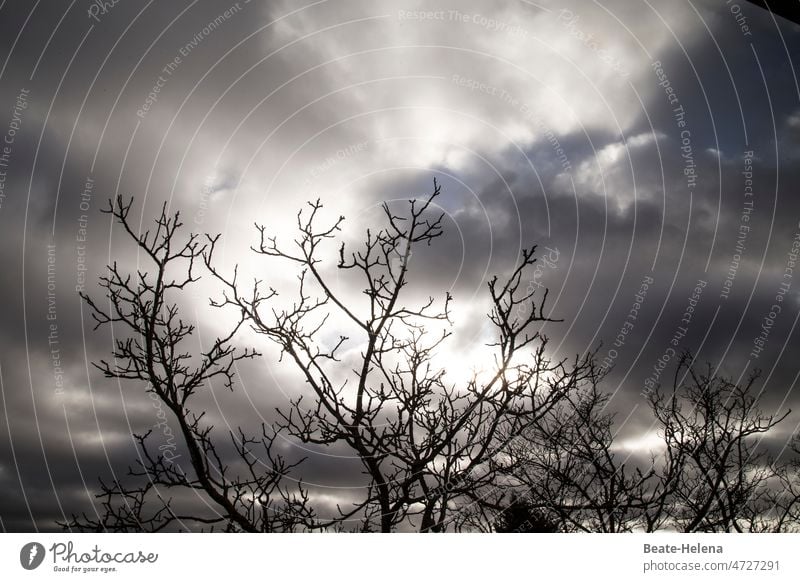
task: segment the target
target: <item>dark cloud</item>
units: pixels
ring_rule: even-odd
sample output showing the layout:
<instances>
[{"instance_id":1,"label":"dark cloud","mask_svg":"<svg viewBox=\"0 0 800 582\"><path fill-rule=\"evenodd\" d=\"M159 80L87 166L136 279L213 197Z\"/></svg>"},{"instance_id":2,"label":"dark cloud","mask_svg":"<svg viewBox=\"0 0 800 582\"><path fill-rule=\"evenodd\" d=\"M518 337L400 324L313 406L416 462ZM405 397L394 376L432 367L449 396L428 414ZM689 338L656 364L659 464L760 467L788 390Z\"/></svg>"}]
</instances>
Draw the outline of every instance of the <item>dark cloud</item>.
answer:
<instances>
[{"instance_id":1,"label":"dark cloud","mask_svg":"<svg viewBox=\"0 0 800 582\"><path fill-rule=\"evenodd\" d=\"M682 320L697 280L706 282L682 345L735 378L756 366L764 370L765 407L796 404L798 289L796 276L759 358L749 356L778 293L800 216L797 161L800 150L800 96L791 56L798 51L799 28L752 6L742 6L751 34L745 35L726 7L711 1L678 6L569 3L487 2L397 3L387 2L324 3L304 8L292 3L150 3L121 2L94 20L81 5L62 17L61 8L7 1L0 10L0 63L6 63L0 86L0 135L6 135L20 90L31 91L10 156L0 212L0 323L0 362L3 385L0 452L0 517L5 530L53 529L63 514L89 509L97 477L124 470L136 457L130 433L151 428L156 412L143 387L109 382L88 364L109 354L110 333L95 331L74 290L82 281L78 258L85 256L86 289L99 296L96 281L111 260L133 270L145 263L100 210L109 196L135 195L134 215L146 226L165 200L182 212L188 229L223 234L220 258L226 270L236 263L288 286L294 273L249 254L257 221L288 241L296 212L306 199L321 197L331 215L347 214L346 238L351 245L379 218L384 200L394 206L429 191L434 177L442 184L446 235L412 260L415 298L452 290L461 319L446 356L457 378L470 354L486 341L486 281L508 270L522 247L537 243L542 261L532 280L551 288L550 307L565 322L545 326L554 350L565 355L597 347L606 358L645 278L653 278L635 326L615 355L608 381L622 434L634 440L650 427L640 390ZM257 343L266 356L243 366L233 395L213 388L197 400L220 430L274 420L274 409L304 389L301 381L261 339L245 335L241 343ZM310 450L288 441L281 448L291 458L308 457L301 473L325 512L352 498L364 479L348 450ZM210 338L226 321L207 308L206 297L219 291L207 278L180 304ZM56 386L48 306L48 259L52 255L63 393ZM753 213L744 223L744 156L753 151ZM659 61L679 101L671 104L651 63ZM341 279L342 288L357 300L358 283ZM691 188L684 172L690 160L698 178ZM736 248L741 225L749 226L742 251ZM686 126L679 126L674 107L683 106ZM769 444L777 451L790 432Z\"/></svg>"}]
</instances>

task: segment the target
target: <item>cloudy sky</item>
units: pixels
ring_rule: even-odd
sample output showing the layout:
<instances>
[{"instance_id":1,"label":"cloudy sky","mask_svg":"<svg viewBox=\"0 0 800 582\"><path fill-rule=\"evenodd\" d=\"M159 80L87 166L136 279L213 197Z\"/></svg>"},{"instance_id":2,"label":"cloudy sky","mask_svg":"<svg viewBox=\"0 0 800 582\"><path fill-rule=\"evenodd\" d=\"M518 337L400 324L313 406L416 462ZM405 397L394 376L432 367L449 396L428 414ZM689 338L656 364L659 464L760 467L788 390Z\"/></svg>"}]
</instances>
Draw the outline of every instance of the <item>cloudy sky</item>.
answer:
<instances>
[{"instance_id":1,"label":"cloudy sky","mask_svg":"<svg viewBox=\"0 0 800 582\"><path fill-rule=\"evenodd\" d=\"M562 2L515 0L434 2L355 0L206 2L121 0L113 3L0 1L0 297L0 530L50 530L64 514L90 509L97 478L121 471L136 457L131 435L158 423L157 410L143 388L104 380L89 364L109 354L110 334L96 331L75 290L81 284L100 297L96 282L111 259L134 268L140 258L100 210L110 196L135 196L135 223L148 223L165 200L197 232L222 233L219 265L266 277L277 285L293 276L252 256L256 220L280 237L289 236L294 214L304 201L319 197L330 211L348 217L344 237L354 239L379 217L379 205L426 194L435 178L441 183L447 235L413 261L420 293L453 293L457 335L444 352L449 371L457 379L479 363L488 337L486 280L509 270L522 247L538 243L542 259L530 282L551 288L551 313L565 321L546 327L555 353L568 355L596 348L611 371L606 386L617 414L621 445L634 455L647 449L649 425L641 393L647 383L669 373L671 339L736 379L759 367L768 411L797 407L800 274L792 271L800 226L800 92L793 62L800 54L800 28L749 3L719 0ZM263 357L242 367L236 394L207 393L208 416L224 427L270 418L302 385L267 346ZM346 500L364 481L347 451L312 452L302 474L323 506ZM207 279L183 302L204 338L223 331L226 321L206 308L215 286ZM772 443L778 452L800 421L794 413ZM286 442L286 454L303 454L296 443Z\"/></svg>"}]
</instances>

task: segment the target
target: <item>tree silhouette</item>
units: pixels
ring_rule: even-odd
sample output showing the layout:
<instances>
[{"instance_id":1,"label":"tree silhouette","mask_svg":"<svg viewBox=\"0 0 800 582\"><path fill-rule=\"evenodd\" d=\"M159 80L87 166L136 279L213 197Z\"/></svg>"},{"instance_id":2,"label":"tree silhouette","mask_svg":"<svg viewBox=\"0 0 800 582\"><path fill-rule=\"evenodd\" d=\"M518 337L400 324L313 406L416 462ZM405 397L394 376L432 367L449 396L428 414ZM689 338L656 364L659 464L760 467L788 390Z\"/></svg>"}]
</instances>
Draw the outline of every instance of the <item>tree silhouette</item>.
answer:
<instances>
[{"instance_id":1,"label":"tree silhouette","mask_svg":"<svg viewBox=\"0 0 800 582\"><path fill-rule=\"evenodd\" d=\"M541 324L558 321L546 315L547 291L536 292L525 285L527 271L536 263L535 248L524 250L509 274L488 280L489 318L494 339L485 346L489 369L474 371L466 381L451 380L440 354L453 332L450 294L419 300L409 260L443 236L443 214L433 211L441 189L435 181L432 193L408 201L401 213L383 205L383 226L368 230L354 249L340 242L344 217L325 223L321 201L311 202L297 214L297 236L288 247L258 224L255 254L266 262L265 272L295 273L297 284L288 301L266 282L241 283L237 267L226 273L216 261L218 236L183 235L179 214L169 215L165 204L152 232L135 233L128 219L132 203L117 199L108 209L151 267L129 273L114 262L100 282L108 297L107 309L83 294L97 325L114 329L113 360L94 364L108 378L134 382L163 405L177 425L187 464L149 446L149 433L135 436L141 455L126 477L100 484L101 515L74 517L62 526L78 530L139 531L203 528L253 532L317 530L392 531L405 528L428 532L476 530L501 532L648 531L669 528L685 531L797 531L800 512L800 465L796 458L781 462L765 453L757 441L787 417L762 413L756 373L740 384L715 374L711 367L699 372L688 353L680 360L671 389L654 390L647 399L662 446L645 461L621 454L615 438L615 421L594 352L561 359L551 357ZM222 432L206 420L198 397L215 381L234 391L236 363L262 354L235 346L245 326L277 346L280 361L299 378L301 394L276 410L274 423ZM316 447L348 448L358 460L366 480L361 496L332 516L320 516L301 480L302 461L292 464L274 451L278 436ZM177 298L198 281L201 268L222 288L210 306L236 315L229 330L204 350L191 347L195 327L182 318ZM340 279L358 284L361 293L340 292Z\"/></svg>"},{"instance_id":2,"label":"tree silhouette","mask_svg":"<svg viewBox=\"0 0 800 582\"><path fill-rule=\"evenodd\" d=\"M714 374L710 363L704 371L694 367L690 354L685 354L676 371L676 379L670 391L657 391L651 395L651 407L658 422L662 428L666 447L680 468L675 487L671 488L668 504L671 520L684 531L751 531L763 528L770 515L774 501L772 488L780 481L781 471L775 468L774 460L757 448L757 438L771 430L788 416L789 410L781 414L765 414L760 407L760 393L754 389L759 373L754 371L742 384Z\"/></svg>"},{"instance_id":3,"label":"tree silhouette","mask_svg":"<svg viewBox=\"0 0 800 582\"><path fill-rule=\"evenodd\" d=\"M509 474L524 487L533 507L544 507L557 516L560 531L652 531L667 528L683 531L797 531L800 477L795 460L780 463L763 451L757 439L781 423L790 413L766 415L760 408L761 393L756 390L757 371L740 384L715 373L710 365L699 371L688 352L679 361L671 388L656 390L647 396L660 444L647 463L636 463L616 447L613 437L613 415L607 410L608 396L599 391L595 382L588 389L569 395L532 429L521 434L512 453Z\"/></svg>"},{"instance_id":4,"label":"tree silhouette","mask_svg":"<svg viewBox=\"0 0 800 582\"><path fill-rule=\"evenodd\" d=\"M211 239L205 265L227 287L218 305L243 314L257 332L272 340L300 373L310 390L280 412L279 428L302 442L323 445L347 444L358 457L369 480L366 494L350 508L340 510L339 521L359 515L363 528L389 532L405 522L423 531L444 531L451 511L478 498L480 489L496 481L493 459L509 446L514 434L532 425L583 381L592 368L590 357L552 361L545 352L547 341L535 325L553 320L544 315L547 292L537 298L523 286L524 271L535 262L534 249L525 250L508 278L493 277L487 284L492 307L488 317L497 337L486 349L492 351L494 366L482 379L476 374L462 387L448 382L445 369L436 363L436 351L451 336L450 294L416 304L403 295L409 284L409 258L416 248L429 246L442 235L442 215L431 212L441 188L435 182L432 194L408 202L406 214L400 215L383 205L385 225L377 231L367 230L362 246L351 252L341 243L336 266L340 272L356 274L363 284L363 297L344 297L336 293L323 267L320 248L340 232L343 216L327 225L319 225L319 200L297 215L298 236L292 248L285 249L259 225L260 241L254 252L298 270L297 299L290 308L277 310L272 305L277 292L257 282L248 289L215 269L213 255L216 239ZM346 365L353 372L344 376L339 351L350 341L361 347L360 354ZM339 318L348 321L359 337L326 342L340 327Z\"/></svg>"},{"instance_id":5,"label":"tree silhouette","mask_svg":"<svg viewBox=\"0 0 800 582\"><path fill-rule=\"evenodd\" d=\"M525 497L512 496L509 506L500 514L493 527L497 533L555 533L559 531L558 526L544 515L543 511L533 506L529 500Z\"/></svg>"},{"instance_id":6,"label":"tree silhouette","mask_svg":"<svg viewBox=\"0 0 800 582\"><path fill-rule=\"evenodd\" d=\"M177 239L182 225L178 212L170 218L164 205L153 230L138 234L132 230L129 219L131 204L119 198L106 209L123 227L153 270L127 273L115 262L109 266L109 274L100 279L100 286L106 290L109 306L106 310L84 293L97 327L113 325L119 336L114 340L113 363L103 360L95 365L106 377L138 382L165 406L176 422L191 465L185 469L160 450L156 453L147 445L151 431L135 437L140 449L140 457L125 481L101 482L102 515L95 518L83 514L62 525L75 529L105 531L159 531L173 526L187 528L197 525L234 531L293 531L314 522L306 492L300 487L286 486L285 478L295 467L273 452L275 432L265 425L253 436L241 429L229 435L238 466L234 470L231 459L220 453L221 445L214 439L213 426L204 421L205 412L192 409L194 397L215 379L233 390L235 363L259 355L251 349L239 350L231 342L244 321L243 316L234 324L228 335L216 338L205 352L191 354L186 347L196 328L183 320L172 297L197 282L196 267L207 247L191 234L184 243ZM183 512L173 506L173 492L188 492L201 494L217 511L209 515Z\"/></svg>"}]
</instances>

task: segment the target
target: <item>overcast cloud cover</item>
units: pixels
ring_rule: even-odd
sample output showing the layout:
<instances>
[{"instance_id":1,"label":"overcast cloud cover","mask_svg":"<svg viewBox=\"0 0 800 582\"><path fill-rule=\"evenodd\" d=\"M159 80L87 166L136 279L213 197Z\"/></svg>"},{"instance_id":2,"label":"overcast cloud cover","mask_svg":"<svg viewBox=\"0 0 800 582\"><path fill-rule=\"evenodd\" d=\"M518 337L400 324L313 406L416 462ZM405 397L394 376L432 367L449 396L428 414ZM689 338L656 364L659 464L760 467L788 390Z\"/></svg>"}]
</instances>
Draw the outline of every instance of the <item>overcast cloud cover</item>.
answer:
<instances>
[{"instance_id":1,"label":"overcast cloud cover","mask_svg":"<svg viewBox=\"0 0 800 582\"><path fill-rule=\"evenodd\" d=\"M641 392L679 326L689 328L678 343L737 379L758 366L769 411L797 408L799 276L784 277L800 224L800 93L792 59L800 59L800 28L751 4L710 0L570 2L507 0L413 2L351 0L206 2L121 0L104 10L85 0L57 4L9 0L0 3L0 131L8 146L0 177L0 408L0 530L51 530L64 514L90 509L98 478L123 470L136 457L131 435L156 424L158 411L141 387L104 380L89 364L110 352L110 333L94 328L75 291L79 284L99 297L96 282L110 259L134 267L140 258L100 209L112 195L134 196L137 221L149 222L165 200L197 232L222 233L221 268L241 267L279 286L294 276L254 258L247 248L256 241L255 220L285 238L303 201L319 197L332 214L348 216L345 237L355 239L378 218L379 204L425 194L438 178L448 234L426 253L412 258L419 293L452 292L458 333L445 354L451 375L467 374L487 340L485 284L492 274L508 272L522 247L535 243L548 260L535 277L551 289L550 309L565 322L546 327L555 351L563 356L598 347L612 368L608 380L624 446L634 455L646 451L648 422ZM210 416L220 427L273 418L273 410L303 386L261 339L242 334L242 344L256 343L266 355L241 367L236 393L213 389L206 395ZM285 442L286 455L310 457L302 473L323 507L345 500L365 481L347 451L302 451L297 443ZM206 279L183 304L202 330L198 342L224 330L225 320L206 306L215 286ZM786 282L790 284L759 353L754 343ZM639 293L640 316L622 342L614 343ZM794 413L773 443L778 453L800 420ZM698 284L702 288L688 324L681 321ZM745 196L746 179L752 180L752 196ZM48 261L56 267L48 287Z\"/></svg>"}]
</instances>

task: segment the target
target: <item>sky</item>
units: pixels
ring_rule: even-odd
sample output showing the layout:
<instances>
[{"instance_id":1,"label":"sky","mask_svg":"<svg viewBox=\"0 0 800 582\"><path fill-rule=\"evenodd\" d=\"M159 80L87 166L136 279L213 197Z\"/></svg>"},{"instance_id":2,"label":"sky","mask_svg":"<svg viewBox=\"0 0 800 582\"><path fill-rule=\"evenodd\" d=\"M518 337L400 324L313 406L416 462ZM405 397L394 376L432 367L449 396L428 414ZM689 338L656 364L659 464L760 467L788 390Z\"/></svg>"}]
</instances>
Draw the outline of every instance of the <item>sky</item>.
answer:
<instances>
[{"instance_id":1,"label":"sky","mask_svg":"<svg viewBox=\"0 0 800 582\"><path fill-rule=\"evenodd\" d=\"M800 276L794 265L800 244L800 91L795 69L800 47L799 26L745 2L701 0L568 2L512 0L480 1L136 1L47 3L7 0L0 5L0 322L0 531L52 530L64 515L92 509L98 478L118 474L137 457L131 434L158 426L160 410L142 387L104 379L91 365L111 350L109 330L96 330L75 289L102 297L97 281L111 260L135 269L142 259L101 210L109 197L132 195L134 223L145 227L165 201L197 233L220 233L219 268L267 278L277 286L289 284L296 273L253 256L257 221L282 240L291 238L295 213L309 200L320 198L330 216L345 215L344 239L353 243L379 219L383 201L395 207L431 191L434 177L442 186L445 237L411 258L416 293L453 294L455 335L441 354L455 382L482 366L489 334L487 280L512 268L522 247L537 244L540 258L528 284L550 288L549 314L564 321L545 326L555 356L598 350L617 420L621 450L645 455L654 438L642 391L669 376L684 348L735 380L762 369L759 385L768 413L798 408ZM304 389L296 375L263 340L245 331L237 341L263 349L264 356L241 366L234 394L210 387L202 400L218 427L274 420L274 409ZM323 512L356 495L364 483L357 462L347 450L310 450L288 440L281 444L288 457L309 456L302 473ZM198 342L223 332L229 321L207 307L218 287L206 277L180 303L198 327ZM767 442L778 455L800 424L800 416L793 413ZM359 293L339 282L354 302Z\"/></svg>"}]
</instances>

